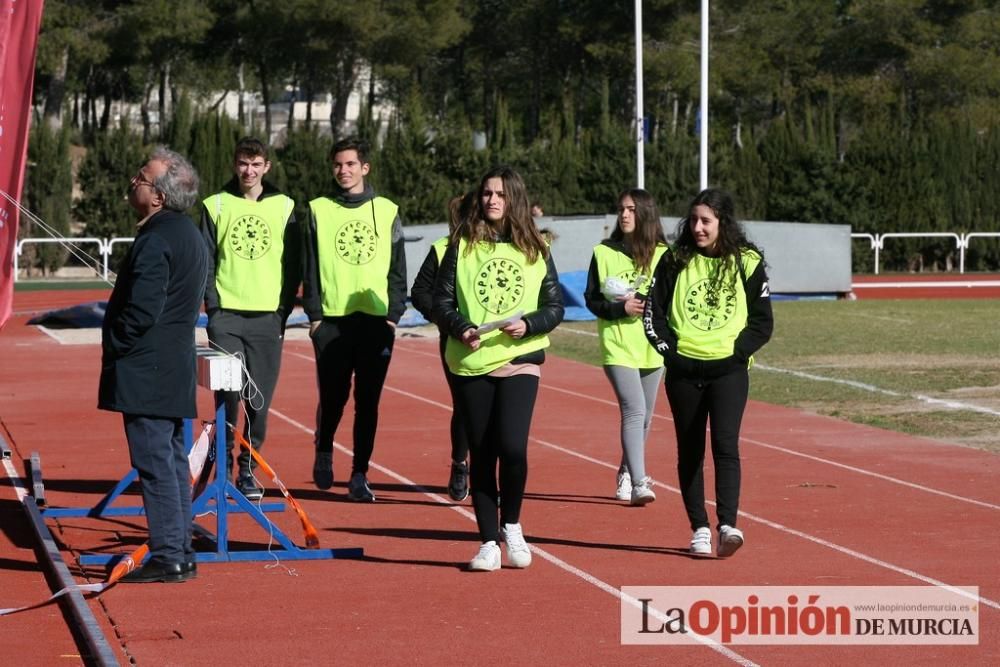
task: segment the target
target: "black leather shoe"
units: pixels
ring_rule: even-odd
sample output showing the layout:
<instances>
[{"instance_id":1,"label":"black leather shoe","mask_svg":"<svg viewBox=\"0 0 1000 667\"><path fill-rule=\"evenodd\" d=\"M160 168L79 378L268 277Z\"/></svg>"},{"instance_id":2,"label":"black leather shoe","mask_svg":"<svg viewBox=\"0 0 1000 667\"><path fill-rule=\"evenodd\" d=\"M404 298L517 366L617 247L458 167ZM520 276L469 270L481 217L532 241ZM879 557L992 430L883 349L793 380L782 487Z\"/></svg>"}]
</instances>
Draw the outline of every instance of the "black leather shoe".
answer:
<instances>
[{"instance_id":1,"label":"black leather shoe","mask_svg":"<svg viewBox=\"0 0 1000 667\"><path fill-rule=\"evenodd\" d=\"M172 583L183 582L196 576L195 563L169 563L153 558L140 567L121 578L120 583L148 583L163 582Z\"/></svg>"},{"instance_id":2,"label":"black leather shoe","mask_svg":"<svg viewBox=\"0 0 1000 667\"><path fill-rule=\"evenodd\" d=\"M181 569L184 574L188 574L191 576L188 578L195 578L197 575L197 565L196 561L192 560L181 564Z\"/></svg>"}]
</instances>

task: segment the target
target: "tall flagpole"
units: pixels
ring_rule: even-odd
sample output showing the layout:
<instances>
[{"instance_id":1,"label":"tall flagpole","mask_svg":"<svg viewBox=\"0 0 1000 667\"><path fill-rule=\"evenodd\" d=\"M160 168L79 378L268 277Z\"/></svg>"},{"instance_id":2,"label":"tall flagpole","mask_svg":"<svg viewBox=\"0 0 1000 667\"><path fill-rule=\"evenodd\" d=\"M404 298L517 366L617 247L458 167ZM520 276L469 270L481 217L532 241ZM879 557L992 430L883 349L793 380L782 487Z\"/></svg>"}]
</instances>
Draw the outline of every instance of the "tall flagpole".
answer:
<instances>
[{"instance_id":1,"label":"tall flagpole","mask_svg":"<svg viewBox=\"0 0 1000 667\"><path fill-rule=\"evenodd\" d=\"M642 26L642 0L635 0L635 68L636 124L636 140L637 188L644 188L644 145L645 137L644 114L643 85L643 49Z\"/></svg>"},{"instance_id":2,"label":"tall flagpole","mask_svg":"<svg viewBox=\"0 0 1000 667\"><path fill-rule=\"evenodd\" d=\"M700 188L704 191L708 186L708 138L709 116L708 102L709 80L709 0L702 0L701 21L701 65L699 122L700 128Z\"/></svg>"}]
</instances>

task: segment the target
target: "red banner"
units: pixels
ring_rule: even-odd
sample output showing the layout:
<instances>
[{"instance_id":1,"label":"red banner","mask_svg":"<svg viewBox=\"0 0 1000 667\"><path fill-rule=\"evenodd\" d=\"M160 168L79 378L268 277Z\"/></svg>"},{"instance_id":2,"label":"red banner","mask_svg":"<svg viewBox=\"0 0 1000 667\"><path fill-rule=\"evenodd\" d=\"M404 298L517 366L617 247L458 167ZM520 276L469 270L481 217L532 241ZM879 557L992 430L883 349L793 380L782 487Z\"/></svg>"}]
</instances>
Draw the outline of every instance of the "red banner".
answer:
<instances>
[{"instance_id":1,"label":"red banner","mask_svg":"<svg viewBox=\"0 0 1000 667\"><path fill-rule=\"evenodd\" d=\"M26 157L30 109L32 94L36 44L44 0L0 0L0 328L4 325L12 311L13 293L13 255L17 241L18 209L15 203L20 201Z\"/></svg>"}]
</instances>

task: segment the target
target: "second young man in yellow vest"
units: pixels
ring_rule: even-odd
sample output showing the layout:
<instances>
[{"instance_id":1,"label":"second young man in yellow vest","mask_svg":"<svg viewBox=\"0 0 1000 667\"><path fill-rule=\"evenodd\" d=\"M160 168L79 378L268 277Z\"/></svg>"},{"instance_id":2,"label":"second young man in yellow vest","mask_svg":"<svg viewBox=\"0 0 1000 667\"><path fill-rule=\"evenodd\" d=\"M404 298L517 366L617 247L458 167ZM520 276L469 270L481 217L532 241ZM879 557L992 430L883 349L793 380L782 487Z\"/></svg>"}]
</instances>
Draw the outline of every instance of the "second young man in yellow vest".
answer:
<instances>
[{"instance_id":1,"label":"second young man in yellow vest","mask_svg":"<svg viewBox=\"0 0 1000 667\"><path fill-rule=\"evenodd\" d=\"M265 440L268 412L279 374L284 328L301 280L301 242L294 216L294 201L263 180L271 167L266 145L254 138L247 137L238 141L234 153L234 176L221 191L204 200L201 221L202 233L209 250L208 280L205 295L209 342L214 349L242 356L250 382L246 382L242 394L245 415L244 436L258 451ZM253 477L250 452L241 450L238 456L237 488L252 501L263 497L263 489ZM240 394L226 391L226 421L234 427L239 423ZM227 440L232 451L234 438L231 430L227 429Z\"/></svg>"},{"instance_id":2,"label":"second young man in yellow vest","mask_svg":"<svg viewBox=\"0 0 1000 667\"><path fill-rule=\"evenodd\" d=\"M377 431L379 401L392 353L396 325L406 309L406 272L402 224L396 204L376 194L364 180L370 169L367 144L353 137L336 142L329 153L336 183L332 195L311 200L304 239L303 306L310 321L310 331L317 363L319 396L313 477L317 487L325 490L333 487L332 444L354 382L355 414L353 432L353 464L348 486L349 499L371 503L375 498L366 477Z\"/></svg>"}]
</instances>

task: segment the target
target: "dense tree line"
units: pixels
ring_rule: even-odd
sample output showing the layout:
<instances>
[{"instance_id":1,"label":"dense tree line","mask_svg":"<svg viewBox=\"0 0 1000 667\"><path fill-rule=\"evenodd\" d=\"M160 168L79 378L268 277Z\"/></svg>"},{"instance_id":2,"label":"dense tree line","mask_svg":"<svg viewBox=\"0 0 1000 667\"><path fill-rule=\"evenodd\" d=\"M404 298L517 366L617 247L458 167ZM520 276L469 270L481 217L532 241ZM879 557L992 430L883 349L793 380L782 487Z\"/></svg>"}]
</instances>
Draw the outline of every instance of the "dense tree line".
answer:
<instances>
[{"instance_id":1,"label":"dense tree line","mask_svg":"<svg viewBox=\"0 0 1000 667\"><path fill-rule=\"evenodd\" d=\"M232 143L246 130L271 135L270 115L257 127L242 106L237 119L224 118L217 108L224 90L257 95L266 109L288 90L305 102L328 94L333 103L323 125L339 136L350 130L378 139L372 174L376 187L400 202L410 224L442 221L447 197L465 190L491 162L516 164L549 214L610 212L617 191L635 182L632 3L609 3L604 0L338 0L131 0L47 0L39 46L36 104L46 127L71 129L73 140L87 149L77 177L82 193L72 212L92 236L129 228L120 193L144 146L161 140L191 155L210 191L226 179ZM858 233L1000 230L1000 113L1000 8L990 0L718 0L711 3L710 182L735 191L746 219L845 223ZM688 0L645 0L646 183L667 215L677 214L698 187L699 3ZM331 137L321 136L310 106L306 121L290 128L278 152L275 179L302 203L331 186L325 155ZM887 244L882 260L894 269L944 267L954 260L947 243L916 241ZM996 268L1000 263L999 244L983 241L970 248L967 268ZM365 71L371 72L357 128L346 125L348 95ZM109 113L114 101L135 103L141 110L138 126L124 129ZM857 266L871 267L866 247L855 245ZM374 110L389 102L392 118L379 118ZM472 146L476 132L487 138L484 150Z\"/></svg>"}]
</instances>

